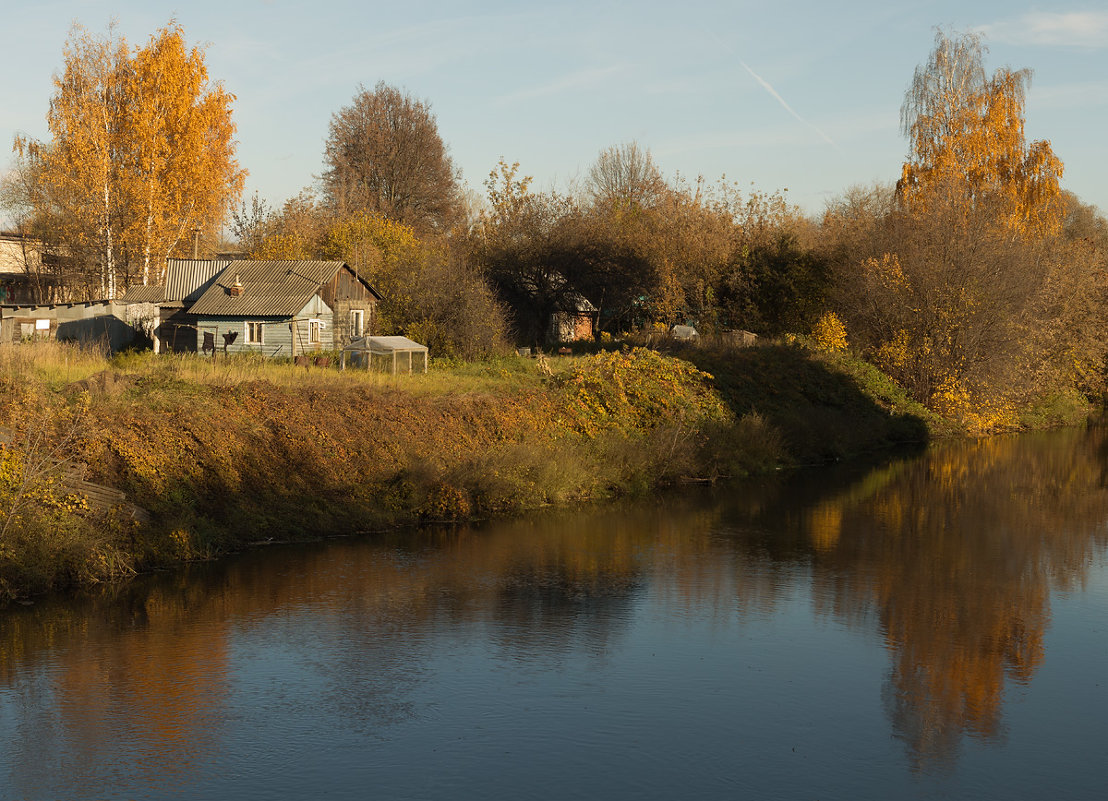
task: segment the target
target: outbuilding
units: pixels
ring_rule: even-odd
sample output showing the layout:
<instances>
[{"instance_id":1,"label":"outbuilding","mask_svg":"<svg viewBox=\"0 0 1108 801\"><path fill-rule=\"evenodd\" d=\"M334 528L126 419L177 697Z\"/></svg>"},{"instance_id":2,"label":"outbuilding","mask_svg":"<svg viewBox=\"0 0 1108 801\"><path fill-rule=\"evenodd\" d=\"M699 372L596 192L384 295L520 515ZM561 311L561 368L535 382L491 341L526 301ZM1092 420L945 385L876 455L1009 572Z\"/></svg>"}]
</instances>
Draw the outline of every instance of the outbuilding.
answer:
<instances>
[{"instance_id":1,"label":"outbuilding","mask_svg":"<svg viewBox=\"0 0 1108 801\"><path fill-rule=\"evenodd\" d=\"M398 373L398 368L406 362L407 372L413 373L414 354L418 354L422 363L422 372L428 372L429 348L404 336L366 336L351 340L342 350L340 365L341 369L345 369L348 359L352 365L371 369L375 363L390 366L392 374Z\"/></svg>"}]
</instances>

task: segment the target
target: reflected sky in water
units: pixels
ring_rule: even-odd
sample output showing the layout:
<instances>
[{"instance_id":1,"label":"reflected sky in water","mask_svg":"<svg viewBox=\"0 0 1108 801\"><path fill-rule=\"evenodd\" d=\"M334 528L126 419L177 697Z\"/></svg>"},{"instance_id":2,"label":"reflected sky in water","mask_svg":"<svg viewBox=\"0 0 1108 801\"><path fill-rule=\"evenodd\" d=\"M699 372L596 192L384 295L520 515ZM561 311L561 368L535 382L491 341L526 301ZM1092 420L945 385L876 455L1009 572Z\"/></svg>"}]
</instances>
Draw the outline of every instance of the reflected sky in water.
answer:
<instances>
[{"instance_id":1,"label":"reflected sky in water","mask_svg":"<svg viewBox=\"0 0 1108 801\"><path fill-rule=\"evenodd\" d=\"M645 503L445 530L417 531L260 550L223 562L141 579L92 599L40 603L0 615L0 798L664 798L1097 798L1108 783L1108 452L1103 428L942 445L919 457L783 476L710 491L695 489Z\"/></svg>"}]
</instances>

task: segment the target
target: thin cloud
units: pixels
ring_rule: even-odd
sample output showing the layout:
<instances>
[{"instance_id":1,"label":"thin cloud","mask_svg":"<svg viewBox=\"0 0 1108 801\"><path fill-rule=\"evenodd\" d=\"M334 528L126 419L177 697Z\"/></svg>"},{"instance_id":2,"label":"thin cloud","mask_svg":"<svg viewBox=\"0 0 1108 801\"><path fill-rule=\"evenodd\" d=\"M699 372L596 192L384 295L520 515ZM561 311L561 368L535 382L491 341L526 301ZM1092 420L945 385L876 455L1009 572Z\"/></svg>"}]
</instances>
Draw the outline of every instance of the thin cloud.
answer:
<instances>
[{"instance_id":1,"label":"thin cloud","mask_svg":"<svg viewBox=\"0 0 1108 801\"><path fill-rule=\"evenodd\" d=\"M1108 47L1108 11L1058 13L1042 12L1029 12L1017 18L979 27L978 30L991 40L1010 44L1091 48L1097 49Z\"/></svg>"},{"instance_id":2,"label":"thin cloud","mask_svg":"<svg viewBox=\"0 0 1108 801\"><path fill-rule=\"evenodd\" d=\"M778 101L781 106L800 122L816 131L828 144L835 146L835 142L830 137L814 124L805 119L793 109L773 87L770 83L752 70L745 62L740 60L741 66L773 97Z\"/></svg>"},{"instance_id":3,"label":"thin cloud","mask_svg":"<svg viewBox=\"0 0 1108 801\"><path fill-rule=\"evenodd\" d=\"M570 90L575 90L601 83L611 77L626 71L626 67L621 64L609 67L584 70L572 73L550 82L502 96L498 99L498 103L505 104L546 96L563 93Z\"/></svg>"},{"instance_id":4,"label":"thin cloud","mask_svg":"<svg viewBox=\"0 0 1108 801\"><path fill-rule=\"evenodd\" d=\"M1029 99L1029 103L1040 109L1087 109L1097 106L1108 105L1108 81L1067 84L1035 88Z\"/></svg>"}]
</instances>

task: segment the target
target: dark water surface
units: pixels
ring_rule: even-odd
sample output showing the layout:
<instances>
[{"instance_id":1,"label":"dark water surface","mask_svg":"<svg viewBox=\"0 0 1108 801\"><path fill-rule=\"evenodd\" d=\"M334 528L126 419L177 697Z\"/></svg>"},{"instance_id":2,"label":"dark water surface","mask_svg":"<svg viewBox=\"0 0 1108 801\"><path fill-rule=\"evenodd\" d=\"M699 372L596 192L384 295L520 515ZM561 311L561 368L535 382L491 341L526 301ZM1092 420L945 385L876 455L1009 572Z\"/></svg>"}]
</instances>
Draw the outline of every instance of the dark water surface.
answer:
<instances>
[{"instance_id":1,"label":"dark water surface","mask_svg":"<svg viewBox=\"0 0 1108 801\"><path fill-rule=\"evenodd\" d=\"M0 799L594 799L1099 799L1108 797L1108 448L1104 428L940 446L919 457L868 467L816 471L711 491L694 490L644 504L486 525L261 549L227 561L141 579L105 597L47 602L0 613Z\"/></svg>"}]
</instances>

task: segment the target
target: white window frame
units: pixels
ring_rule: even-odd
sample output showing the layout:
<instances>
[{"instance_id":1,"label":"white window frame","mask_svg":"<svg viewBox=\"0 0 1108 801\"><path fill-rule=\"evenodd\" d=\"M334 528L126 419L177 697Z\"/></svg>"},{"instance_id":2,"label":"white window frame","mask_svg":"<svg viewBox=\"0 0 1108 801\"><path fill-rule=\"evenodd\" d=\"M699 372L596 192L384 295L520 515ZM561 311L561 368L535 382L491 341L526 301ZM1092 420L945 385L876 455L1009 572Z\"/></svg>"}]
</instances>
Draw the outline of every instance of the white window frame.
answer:
<instances>
[{"instance_id":1,"label":"white window frame","mask_svg":"<svg viewBox=\"0 0 1108 801\"><path fill-rule=\"evenodd\" d=\"M352 337L359 337L363 336L365 331L364 324L365 313L363 309L350 309L350 328L349 335Z\"/></svg>"},{"instance_id":2,"label":"white window frame","mask_svg":"<svg viewBox=\"0 0 1108 801\"><path fill-rule=\"evenodd\" d=\"M308 345L317 345L321 344L321 335L324 325L322 320L316 319L310 319L308 322Z\"/></svg>"},{"instance_id":3,"label":"white window frame","mask_svg":"<svg viewBox=\"0 0 1108 801\"><path fill-rule=\"evenodd\" d=\"M244 340L245 344L264 344L264 327L262 322L245 321L244 326Z\"/></svg>"}]
</instances>

